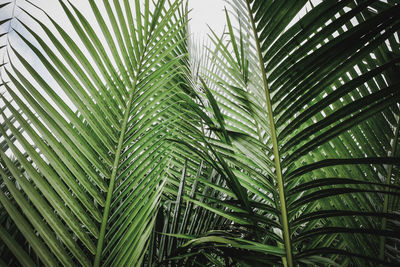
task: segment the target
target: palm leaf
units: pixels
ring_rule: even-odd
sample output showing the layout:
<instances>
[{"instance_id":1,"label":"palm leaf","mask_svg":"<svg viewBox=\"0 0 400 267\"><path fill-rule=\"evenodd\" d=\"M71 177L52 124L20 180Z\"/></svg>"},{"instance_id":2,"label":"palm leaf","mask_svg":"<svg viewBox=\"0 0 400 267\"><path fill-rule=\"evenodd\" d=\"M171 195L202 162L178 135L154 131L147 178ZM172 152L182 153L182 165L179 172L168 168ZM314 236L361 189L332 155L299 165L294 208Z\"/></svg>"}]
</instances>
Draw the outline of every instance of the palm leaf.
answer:
<instances>
[{"instance_id":1,"label":"palm leaf","mask_svg":"<svg viewBox=\"0 0 400 267\"><path fill-rule=\"evenodd\" d=\"M324 255L327 262L360 265L372 259L378 264L389 258L383 253L387 235L394 237L395 233L381 226L380 214L384 218L396 215L388 208L389 199L398 199L393 180L391 170L389 174L386 165L396 170L399 160L396 155L399 102L397 93L399 72L397 61L398 43L395 39L399 26L397 5L368 0L358 4L352 1L325 2L312 7L305 0L283 5L283 1L236 1L229 3L237 15L237 29L233 26L228 15L227 39L213 35L213 41L217 48L209 53L216 67L212 72L203 71L215 100L207 95L211 111L219 107L220 111L212 113L213 125L209 125L215 135L214 147L224 147L226 157L248 159L245 167L235 160L229 162L243 173L258 172L262 182L269 185L262 194L251 182L246 188L250 199L257 199L260 194L271 199L268 210L274 209L279 212L275 215L253 204L253 211L264 216L275 216L279 221L278 227L270 229L279 233L279 240L271 240L272 235L260 232L256 241L263 240L278 247L284 245L286 253L281 262L290 266L300 262L309 264ZM254 140L251 147L245 140L250 138ZM262 223L262 219L254 218L253 222ZM376 254L380 243L381 255ZM237 142L226 142L233 137ZM220 134L228 132L228 138ZM349 218L351 213L357 222ZM399 261L394 257L390 257L395 262ZM254 173L251 179L257 179Z\"/></svg>"},{"instance_id":2,"label":"palm leaf","mask_svg":"<svg viewBox=\"0 0 400 267\"><path fill-rule=\"evenodd\" d=\"M2 179L14 203L2 198L2 204L19 230L29 243L44 265L126 265L140 265L147 249L159 203L169 174L166 170L173 167L171 160L174 153L166 138L174 136L178 116L187 116L181 96L185 77L182 63L186 55L182 49L185 45L186 10L181 1L170 2L162 1L153 4L149 1L130 3L104 2L102 7L95 1L89 1L99 32L72 3L59 1L75 32L80 36L77 41L48 14L43 11L47 21L32 16L31 10L38 11L39 7L26 5L20 8L26 15L18 20L19 25L14 29L19 39L36 57L51 79L44 78L31 61L26 59L17 46L12 43L7 51L13 59L6 69L7 78L12 82L4 85L2 121L2 167L10 173L2 172ZM21 247L4 234L4 238L10 250L24 266L29 262ZM46 36L39 34L28 25L35 23ZM21 133L17 128L17 124L26 129ZM8 176L15 180L17 187L10 182ZM43 245L47 246L50 251L43 250ZM36 230L39 236L31 236ZM104 8L106 16L100 13ZM22 33L22 29L30 34ZM111 59L107 51L111 51Z\"/></svg>"},{"instance_id":3,"label":"palm leaf","mask_svg":"<svg viewBox=\"0 0 400 267\"><path fill-rule=\"evenodd\" d=\"M5 50L11 60L3 66L0 123L0 175L1 179L0 210L0 263L28 266L38 265L91 266L183 265L188 266L271 266L318 265L346 266L398 264L399 178L399 48L400 8L396 1L294 1L232 0L225 11L227 26L221 37L211 31L211 45L203 49L187 37L188 7L183 1L87 1L91 9L84 12L69 1L59 1L59 5L68 19L69 28L31 2L16 7L22 13L11 26L15 32Z\"/></svg>"}]
</instances>

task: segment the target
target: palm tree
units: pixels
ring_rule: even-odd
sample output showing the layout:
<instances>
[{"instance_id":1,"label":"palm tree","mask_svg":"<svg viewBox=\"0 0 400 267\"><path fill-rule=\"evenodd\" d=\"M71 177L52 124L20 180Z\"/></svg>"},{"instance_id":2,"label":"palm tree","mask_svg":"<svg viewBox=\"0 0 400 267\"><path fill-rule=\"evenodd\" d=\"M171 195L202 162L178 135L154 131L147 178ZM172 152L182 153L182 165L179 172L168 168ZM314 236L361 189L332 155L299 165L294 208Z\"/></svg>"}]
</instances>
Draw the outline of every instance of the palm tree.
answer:
<instances>
[{"instance_id":1,"label":"palm tree","mask_svg":"<svg viewBox=\"0 0 400 267\"><path fill-rule=\"evenodd\" d=\"M1 186L0 203L0 256L2 265L44 266L176 266L371 266L399 264L399 112L399 54L400 4L392 0L295 1L231 0L226 14L227 26L222 36L211 33L212 46L196 50L187 32L188 10L185 1L88 1L92 9L84 14L70 2L59 0L60 4L75 32L68 31L46 12L39 19L32 10L42 10L32 3L19 9L26 14L23 18L12 18L16 39L24 48L8 41L4 50L10 60L3 66L2 79L0 143ZM27 49L34 57L34 61L26 57Z\"/></svg>"}]
</instances>

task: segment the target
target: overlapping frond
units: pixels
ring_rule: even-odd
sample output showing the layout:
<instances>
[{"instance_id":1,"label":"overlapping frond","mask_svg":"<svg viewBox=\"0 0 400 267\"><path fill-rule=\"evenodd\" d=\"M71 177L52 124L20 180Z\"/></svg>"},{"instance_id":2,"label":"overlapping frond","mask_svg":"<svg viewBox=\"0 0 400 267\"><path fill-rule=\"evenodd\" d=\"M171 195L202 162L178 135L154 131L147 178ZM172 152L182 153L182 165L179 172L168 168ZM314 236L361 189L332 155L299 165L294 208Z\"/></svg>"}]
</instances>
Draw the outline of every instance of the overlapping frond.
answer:
<instances>
[{"instance_id":1,"label":"overlapping frond","mask_svg":"<svg viewBox=\"0 0 400 267\"><path fill-rule=\"evenodd\" d=\"M212 71L202 71L213 98L206 93L201 97L208 100L210 120L205 122L213 132L212 146L232 168L235 175L247 192L251 208L241 216L247 216L255 234L248 240L285 248L286 253L281 262L292 267L295 263L312 264L319 262L329 264L359 265L369 263L399 262L395 250L397 233L392 226L386 227L386 221L396 221L398 208L388 203L398 200L398 183L393 170L398 169L399 85L399 44L398 40L399 18L399 5L394 1L325 1L319 4L306 1L295 1L285 4L281 1L236 1L230 2L237 24L227 15L227 31L224 37L212 36L216 49L210 52L214 65ZM236 207L246 208L239 199ZM234 194L236 189L226 184Z\"/></svg>"},{"instance_id":2,"label":"overlapping frond","mask_svg":"<svg viewBox=\"0 0 400 267\"><path fill-rule=\"evenodd\" d=\"M10 41L5 51L11 60L2 71L0 145L1 185L0 204L0 256L6 264L88 266L185 265L291 266L300 265L359 266L364 265L399 264L399 167L400 85L399 52L400 6L398 1L365 0L315 1L232 0L227 3L225 32L221 37L211 31L212 45L197 55L188 39L187 24L187 7L183 1L89 1L91 17L67 0L59 3L73 29L72 33L44 10L40 19L31 10L41 10L33 4L18 7L24 15L15 19L15 41ZM25 57L21 45L35 57Z\"/></svg>"},{"instance_id":3,"label":"overlapping frond","mask_svg":"<svg viewBox=\"0 0 400 267\"><path fill-rule=\"evenodd\" d=\"M39 19L31 15L31 10L40 8L32 5L19 7L25 14L14 29L21 41L35 56L35 63L26 58L20 49L11 43L8 52L13 59L5 69L5 74L11 83L4 83L2 89L5 93L2 97L2 168L1 177L10 198L1 197L2 203L19 231L18 235L28 242L42 264L74 266L78 264L85 266L98 265L138 265L142 263L154 224L161 196L168 178L172 156L175 152L167 139L175 136L181 117L187 117L182 87L186 85L184 63L187 53L181 49L186 47L186 8L181 1L170 1L102 2L89 1L95 21L88 21L86 16L69 1L58 1L79 39L75 40L55 18L44 12L46 19ZM19 261L18 244L9 247ZM19 263L29 265L28 257L23 257ZM12 240L9 236L4 235L5 240ZM35 24L40 29L35 29L31 24ZM19 132L19 126L25 130Z\"/></svg>"}]
</instances>

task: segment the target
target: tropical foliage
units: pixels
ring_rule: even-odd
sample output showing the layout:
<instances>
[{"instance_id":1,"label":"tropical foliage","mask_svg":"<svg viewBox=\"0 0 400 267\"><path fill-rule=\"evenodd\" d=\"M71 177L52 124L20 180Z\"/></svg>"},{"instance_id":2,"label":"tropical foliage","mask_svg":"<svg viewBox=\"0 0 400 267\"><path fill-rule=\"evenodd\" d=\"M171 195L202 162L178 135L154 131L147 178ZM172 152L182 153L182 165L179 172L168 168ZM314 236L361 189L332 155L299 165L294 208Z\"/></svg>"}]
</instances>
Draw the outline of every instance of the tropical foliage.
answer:
<instances>
[{"instance_id":1,"label":"tropical foliage","mask_svg":"<svg viewBox=\"0 0 400 267\"><path fill-rule=\"evenodd\" d=\"M399 241L400 205L399 156L400 90L400 6L398 1L356 0L327 1L233 0L227 2L226 27L222 37L210 31L211 45L204 48L192 41L188 28L190 13L184 0L88 1L92 10L80 10L73 2L60 0L59 4L68 19L68 28L33 2L6 2L0 5L0 10L17 9L24 15L16 18L14 12L0 23L10 27L0 35L5 41L1 51L6 59L1 65L0 192L0 265L11 266L176 266L392 266L400 264Z\"/></svg>"}]
</instances>

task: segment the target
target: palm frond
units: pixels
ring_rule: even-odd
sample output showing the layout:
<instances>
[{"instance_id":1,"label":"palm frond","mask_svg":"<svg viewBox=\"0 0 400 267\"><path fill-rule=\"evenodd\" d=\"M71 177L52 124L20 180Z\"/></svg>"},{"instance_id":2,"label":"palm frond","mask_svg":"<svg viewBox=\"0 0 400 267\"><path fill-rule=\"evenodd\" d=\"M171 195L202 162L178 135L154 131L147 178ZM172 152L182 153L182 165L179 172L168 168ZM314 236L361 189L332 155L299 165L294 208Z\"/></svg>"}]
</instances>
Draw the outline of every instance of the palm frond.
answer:
<instances>
[{"instance_id":1,"label":"palm frond","mask_svg":"<svg viewBox=\"0 0 400 267\"><path fill-rule=\"evenodd\" d=\"M9 25L15 33L9 40L6 51L10 61L3 65L0 102L0 240L0 264L31 266L101 266L281 266L326 265L332 266L399 265L399 162L400 83L399 53L400 6L397 1L366 0L318 1L294 1L234 0L227 2L225 32L220 36L210 31L210 45L203 49L188 36L188 4L183 1L88 1L89 10L85 12L69 1L59 0L58 4L68 20L69 28L34 3L15 4L21 14ZM9 7L6 2L0 9Z\"/></svg>"},{"instance_id":2,"label":"palm frond","mask_svg":"<svg viewBox=\"0 0 400 267\"><path fill-rule=\"evenodd\" d=\"M395 214L388 207L389 199L398 199L398 193L390 169L398 167L399 158L395 156L399 113L398 83L399 71L397 60L399 43L396 38L399 28L398 5L373 1L358 3L352 1L324 2L315 6L302 0L283 5L282 1L237 1L230 3L236 13L238 24L234 27L227 13L227 39L214 35L215 51L210 53L218 70L204 73L214 96L203 95L208 100L213 124L209 124L216 138L212 146L224 148L226 157L247 159L246 165L229 160L232 165L243 173L251 174L250 182L258 180L253 172L258 172L260 181L267 186L262 190L253 182L246 184L240 179L241 184L247 188L248 199L269 199L267 209L253 204L253 211L261 216L253 217L253 222L262 226L266 216L280 221L278 225L270 228L270 233L259 232L253 240L266 242L279 247L284 244L286 254L281 261L289 266L298 263L309 264L322 256L328 262L360 265L366 262L382 263L389 258L384 256L386 237L397 235L380 224ZM274 239L271 232L278 233L279 238Z\"/></svg>"}]
</instances>

